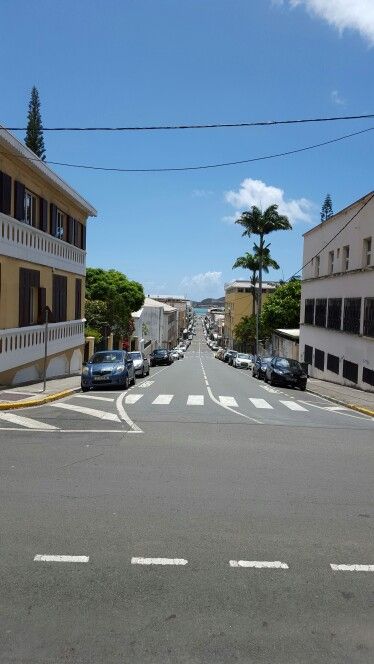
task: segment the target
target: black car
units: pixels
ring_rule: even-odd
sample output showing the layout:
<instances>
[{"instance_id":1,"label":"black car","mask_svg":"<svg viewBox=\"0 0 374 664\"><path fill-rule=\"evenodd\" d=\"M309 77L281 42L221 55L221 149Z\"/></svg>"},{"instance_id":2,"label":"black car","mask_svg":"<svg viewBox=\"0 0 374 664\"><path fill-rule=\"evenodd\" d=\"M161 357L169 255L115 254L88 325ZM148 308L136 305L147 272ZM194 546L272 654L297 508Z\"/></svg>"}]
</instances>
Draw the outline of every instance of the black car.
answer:
<instances>
[{"instance_id":1,"label":"black car","mask_svg":"<svg viewBox=\"0 0 374 664\"><path fill-rule=\"evenodd\" d=\"M173 363L173 359L169 350L160 348L153 351L150 355L150 366L153 367L159 365L169 365Z\"/></svg>"},{"instance_id":2,"label":"black car","mask_svg":"<svg viewBox=\"0 0 374 664\"><path fill-rule=\"evenodd\" d=\"M236 354L236 351L229 349L228 351L227 349L224 355L223 360L225 363L229 363L230 357L233 355L231 354Z\"/></svg>"},{"instance_id":3,"label":"black car","mask_svg":"<svg viewBox=\"0 0 374 664\"><path fill-rule=\"evenodd\" d=\"M272 357L271 356L267 357L256 356L255 360L253 365L252 372L253 377L257 377L259 379L264 379L266 371L266 370L272 359Z\"/></svg>"},{"instance_id":4,"label":"black car","mask_svg":"<svg viewBox=\"0 0 374 664\"><path fill-rule=\"evenodd\" d=\"M298 388L303 391L306 389L307 375L305 369L297 360L283 357L274 357L267 367L264 380L272 385L279 384Z\"/></svg>"}]
</instances>

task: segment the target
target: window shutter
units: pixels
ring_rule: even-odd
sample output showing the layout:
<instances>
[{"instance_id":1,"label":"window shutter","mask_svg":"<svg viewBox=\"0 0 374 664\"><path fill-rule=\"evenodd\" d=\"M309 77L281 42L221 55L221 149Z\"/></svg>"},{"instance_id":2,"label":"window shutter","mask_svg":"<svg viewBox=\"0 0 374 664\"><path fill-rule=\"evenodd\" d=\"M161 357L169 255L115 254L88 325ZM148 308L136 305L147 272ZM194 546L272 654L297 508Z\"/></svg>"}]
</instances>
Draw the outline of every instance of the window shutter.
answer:
<instances>
[{"instance_id":1,"label":"window shutter","mask_svg":"<svg viewBox=\"0 0 374 664\"><path fill-rule=\"evenodd\" d=\"M0 212L10 216L11 210L11 177L8 175L0 171Z\"/></svg>"},{"instance_id":2,"label":"window shutter","mask_svg":"<svg viewBox=\"0 0 374 664\"><path fill-rule=\"evenodd\" d=\"M29 274L29 270L20 267L19 272L19 327L24 327L28 325L29 319L29 305L30 291Z\"/></svg>"},{"instance_id":3,"label":"window shutter","mask_svg":"<svg viewBox=\"0 0 374 664\"><path fill-rule=\"evenodd\" d=\"M50 205L50 221L51 225L50 230L50 234L56 237L57 229L57 206L52 203Z\"/></svg>"},{"instance_id":4,"label":"window shutter","mask_svg":"<svg viewBox=\"0 0 374 664\"><path fill-rule=\"evenodd\" d=\"M80 320L82 317L81 304L81 300L82 282L80 279L76 279L75 284L75 320Z\"/></svg>"},{"instance_id":5,"label":"window shutter","mask_svg":"<svg viewBox=\"0 0 374 664\"><path fill-rule=\"evenodd\" d=\"M20 221L25 221L25 186L21 183L15 180L15 195L14 214L15 218Z\"/></svg>"},{"instance_id":6,"label":"window shutter","mask_svg":"<svg viewBox=\"0 0 374 664\"><path fill-rule=\"evenodd\" d=\"M82 247L80 247L84 250L86 250L86 225L83 224L82 227Z\"/></svg>"},{"instance_id":7,"label":"window shutter","mask_svg":"<svg viewBox=\"0 0 374 664\"><path fill-rule=\"evenodd\" d=\"M79 247L79 240L80 222L77 220L75 220L74 239L74 245L77 247Z\"/></svg>"},{"instance_id":8,"label":"window shutter","mask_svg":"<svg viewBox=\"0 0 374 664\"><path fill-rule=\"evenodd\" d=\"M67 240L70 244L74 244L74 231L75 221L73 217L69 216L67 218Z\"/></svg>"},{"instance_id":9,"label":"window shutter","mask_svg":"<svg viewBox=\"0 0 374 664\"><path fill-rule=\"evenodd\" d=\"M44 198L40 197L39 202L39 229L45 232L48 232L48 203Z\"/></svg>"},{"instance_id":10,"label":"window shutter","mask_svg":"<svg viewBox=\"0 0 374 664\"><path fill-rule=\"evenodd\" d=\"M43 324L45 322L45 318L46 296L46 288L40 287L38 290L38 320L39 324Z\"/></svg>"}]
</instances>

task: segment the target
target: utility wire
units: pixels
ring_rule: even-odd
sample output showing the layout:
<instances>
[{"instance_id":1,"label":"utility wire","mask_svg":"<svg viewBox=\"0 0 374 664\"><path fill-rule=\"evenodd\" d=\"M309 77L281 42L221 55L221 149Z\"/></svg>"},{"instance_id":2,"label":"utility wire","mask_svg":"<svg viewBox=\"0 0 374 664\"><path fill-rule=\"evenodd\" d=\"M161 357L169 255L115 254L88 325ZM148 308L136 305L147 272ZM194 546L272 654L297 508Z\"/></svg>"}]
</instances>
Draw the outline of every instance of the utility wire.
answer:
<instances>
[{"instance_id":1,"label":"utility wire","mask_svg":"<svg viewBox=\"0 0 374 664\"><path fill-rule=\"evenodd\" d=\"M43 127L43 131L58 132L72 131L73 132L82 132L103 131L107 132L138 131L180 130L195 129L239 128L247 127L268 126L298 124L354 120L374 118L374 114L364 114L360 115L323 117L301 119L274 120L234 123L191 124L179 125L161 125L139 126L109 127ZM5 129L13 131L26 131L27 127L4 127Z\"/></svg>"},{"instance_id":2,"label":"utility wire","mask_svg":"<svg viewBox=\"0 0 374 664\"><path fill-rule=\"evenodd\" d=\"M155 168L139 168L139 169L96 166L84 164L76 164L64 162L46 160L42 163L48 164L88 170L111 172L138 173L176 172L204 170L213 169L262 161L291 155L307 151L345 140L374 130L374 126L369 128L333 139L305 147L268 155L234 161L203 165L177 167ZM22 157L23 159L31 161L41 161L36 157Z\"/></svg>"},{"instance_id":3,"label":"utility wire","mask_svg":"<svg viewBox=\"0 0 374 664\"><path fill-rule=\"evenodd\" d=\"M339 236L342 232L361 212L368 204L374 197L374 190L369 197L362 205L359 209L346 223L322 248L296 272L287 279L288 282L291 279L296 276L318 256L328 247L335 238Z\"/></svg>"}]
</instances>

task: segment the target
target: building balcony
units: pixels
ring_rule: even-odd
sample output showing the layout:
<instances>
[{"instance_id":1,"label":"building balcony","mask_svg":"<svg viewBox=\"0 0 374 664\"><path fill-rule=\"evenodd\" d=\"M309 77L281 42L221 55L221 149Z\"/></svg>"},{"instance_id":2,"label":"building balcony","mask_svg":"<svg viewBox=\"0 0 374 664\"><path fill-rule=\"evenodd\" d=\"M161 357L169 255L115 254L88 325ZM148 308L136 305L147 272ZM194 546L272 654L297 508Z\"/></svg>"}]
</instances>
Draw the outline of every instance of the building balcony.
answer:
<instances>
[{"instance_id":1,"label":"building balcony","mask_svg":"<svg viewBox=\"0 0 374 664\"><path fill-rule=\"evenodd\" d=\"M45 325L37 325L28 327L0 330L0 371L6 371L39 360L44 357L45 349ZM84 319L48 324L47 355L49 356L63 352L69 349L84 345Z\"/></svg>"},{"instance_id":2,"label":"building balcony","mask_svg":"<svg viewBox=\"0 0 374 664\"><path fill-rule=\"evenodd\" d=\"M46 233L2 213L0 213L0 253L2 255L46 266L80 275L85 275L85 251L63 241Z\"/></svg>"}]
</instances>

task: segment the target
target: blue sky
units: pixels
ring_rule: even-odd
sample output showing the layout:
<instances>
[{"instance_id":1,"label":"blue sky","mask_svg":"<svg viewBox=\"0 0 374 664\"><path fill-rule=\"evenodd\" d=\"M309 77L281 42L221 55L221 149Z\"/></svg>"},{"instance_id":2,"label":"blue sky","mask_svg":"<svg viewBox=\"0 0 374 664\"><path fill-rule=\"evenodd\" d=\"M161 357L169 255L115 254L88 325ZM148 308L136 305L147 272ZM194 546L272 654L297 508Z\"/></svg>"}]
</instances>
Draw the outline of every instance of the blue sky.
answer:
<instances>
[{"instance_id":1,"label":"blue sky","mask_svg":"<svg viewBox=\"0 0 374 664\"><path fill-rule=\"evenodd\" d=\"M372 0L249 0L66 0L1 0L0 52L3 65L0 122L7 126L24 126L31 85L39 87L44 126L104 126L230 122L372 113L374 108L372 79L374 60L374 5ZM294 230L273 235L271 251L282 269L269 275L272 279L288 277L302 265L302 234L319 220L319 211L326 192L331 192L335 212L372 189L374 132L302 154L257 163L210 170L177 173L127 174L93 172L65 167L53 168L98 209L98 217L89 222L87 264L120 270L143 284L146 294L182 293L194 298L223 295L223 282L247 276L242 270L231 270L236 257L252 249L252 243L241 237L240 227L232 223L236 215L253 204L279 203L281 211L290 215ZM237 160L308 146L374 125L374 120L296 126L175 132L45 134L47 160L125 168L177 167Z\"/></svg>"}]
</instances>

